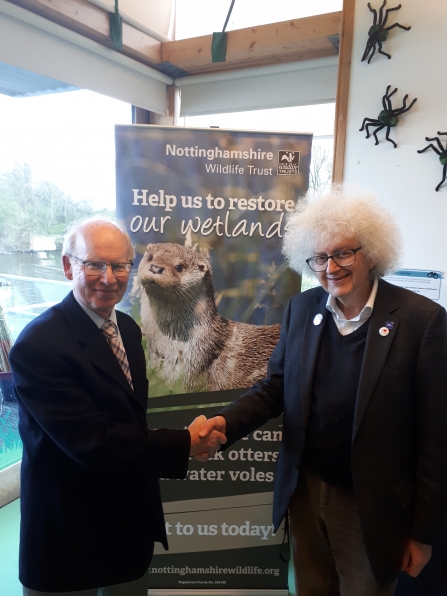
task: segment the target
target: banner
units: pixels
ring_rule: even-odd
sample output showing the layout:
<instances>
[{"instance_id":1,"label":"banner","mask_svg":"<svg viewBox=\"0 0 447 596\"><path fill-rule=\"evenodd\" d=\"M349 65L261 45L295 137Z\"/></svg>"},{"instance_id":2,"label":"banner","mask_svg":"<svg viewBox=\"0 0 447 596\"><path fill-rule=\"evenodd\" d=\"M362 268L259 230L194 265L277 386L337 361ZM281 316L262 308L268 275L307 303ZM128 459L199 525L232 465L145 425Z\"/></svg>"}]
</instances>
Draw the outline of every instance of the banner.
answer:
<instances>
[{"instance_id":1,"label":"banner","mask_svg":"<svg viewBox=\"0 0 447 596\"><path fill-rule=\"evenodd\" d=\"M137 272L133 277L126 307L142 328L148 364L149 391L148 426L184 428L200 413L210 417L265 375L268 360L278 340L283 311L289 298L300 290L300 278L286 267L280 250L288 212L293 211L297 199L307 191L312 135L147 126L116 126L117 177L117 217L124 222L137 249ZM169 589L209 591L268 590L286 594L288 567L280 557L283 530L274 534L271 521L274 470L282 434L282 423L279 417L205 463L192 461L186 481L165 480L161 483L170 551L156 548L151 569L151 586L154 593Z\"/></svg>"}]
</instances>

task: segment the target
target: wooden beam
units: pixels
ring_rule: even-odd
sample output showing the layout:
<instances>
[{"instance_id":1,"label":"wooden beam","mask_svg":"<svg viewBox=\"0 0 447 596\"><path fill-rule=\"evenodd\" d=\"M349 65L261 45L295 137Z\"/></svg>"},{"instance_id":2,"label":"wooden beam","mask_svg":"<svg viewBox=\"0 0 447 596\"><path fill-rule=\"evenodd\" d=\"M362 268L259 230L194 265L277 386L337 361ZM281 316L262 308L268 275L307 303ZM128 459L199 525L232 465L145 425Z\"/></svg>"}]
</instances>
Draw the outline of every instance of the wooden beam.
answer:
<instances>
[{"instance_id":1,"label":"wooden beam","mask_svg":"<svg viewBox=\"0 0 447 596\"><path fill-rule=\"evenodd\" d=\"M85 0L6 0L28 10L99 43L113 49L109 33L109 13ZM121 53L149 66L158 67L161 60L161 42L130 25L123 22L123 48Z\"/></svg>"},{"instance_id":2,"label":"wooden beam","mask_svg":"<svg viewBox=\"0 0 447 596\"><path fill-rule=\"evenodd\" d=\"M328 37L340 35L341 11L304 18L237 30L228 32L226 62L213 64L211 56L211 47L212 35L162 43L162 66L175 68L184 74L197 74L288 62L337 55L337 50Z\"/></svg>"},{"instance_id":3,"label":"wooden beam","mask_svg":"<svg viewBox=\"0 0 447 596\"><path fill-rule=\"evenodd\" d=\"M334 144L333 173L333 182L338 183L343 182L344 170L344 162L349 93L350 73L353 38L355 0L344 0L343 5L343 13L340 40L340 50L337 87Z\"/></svg>"},{"instance_id":4,"label":"wooden beam","mask_svg":"<svg viewBox=\"0 0 447 596\"><path fill-rule=\"evenodd\" d=\"M222 63L212 63L211 48L212 35L176 41L162 43L123 21L123 43L122 54L157 69L174 78L181 76L297 61L336 55L338 51L329 38L340 35L341 11L309 17L232 31L227 33L227 61ZM105 46L114 49L109 36L109 13L85 0L6 0L11 2Z\"/></svg>"}]
</instances>

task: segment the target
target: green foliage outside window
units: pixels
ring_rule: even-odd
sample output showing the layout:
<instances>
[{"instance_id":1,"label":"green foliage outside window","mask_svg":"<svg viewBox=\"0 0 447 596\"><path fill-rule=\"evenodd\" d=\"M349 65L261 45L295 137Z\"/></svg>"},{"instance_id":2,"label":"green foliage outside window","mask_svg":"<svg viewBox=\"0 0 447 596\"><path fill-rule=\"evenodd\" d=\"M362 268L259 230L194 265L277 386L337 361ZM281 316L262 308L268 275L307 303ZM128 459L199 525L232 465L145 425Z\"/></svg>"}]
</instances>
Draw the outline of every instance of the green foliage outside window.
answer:
<instances>
[{"instance_id":1,"label":"green foliage outside window","mask_svg":"<svg viewBox=\"0 0 447 596\"><path fill-rule=\"evenodd\" d=\"M28 251L32 248L31 241L32 237L39 236L51 237L55 240L57 248L60 248L63 234L69 224L80 219L94 215L95 211L91 202L87 200L75 202L72 197L60 189L53 182L45 181L33 184L31 167L27 164L17 164L13 169L0 176L0 252L21 252ZM113 215L113 212L102 210L103 215Z\"/></svg>"}]
</instances>

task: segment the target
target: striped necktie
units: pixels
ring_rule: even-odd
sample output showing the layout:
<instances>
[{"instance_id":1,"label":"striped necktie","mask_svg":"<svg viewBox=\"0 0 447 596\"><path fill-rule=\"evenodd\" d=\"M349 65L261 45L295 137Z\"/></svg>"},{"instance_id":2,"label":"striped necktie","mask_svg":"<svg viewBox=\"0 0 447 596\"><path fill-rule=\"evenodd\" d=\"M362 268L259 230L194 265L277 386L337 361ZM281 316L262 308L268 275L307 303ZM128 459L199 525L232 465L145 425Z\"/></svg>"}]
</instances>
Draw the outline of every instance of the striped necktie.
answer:
<instances>
[{"instance_id":1,"label":"striped necktie","mask_svg":"<svg viewBox=\"0 0 447 596\"><path fill-rule=\"evenodd\" d=\"M133 390L133 384L126 352L119 338L116 324L108 318L101 327L101 330L104 334L122 369L130 385Z\"/></svg>"}]
</instances>

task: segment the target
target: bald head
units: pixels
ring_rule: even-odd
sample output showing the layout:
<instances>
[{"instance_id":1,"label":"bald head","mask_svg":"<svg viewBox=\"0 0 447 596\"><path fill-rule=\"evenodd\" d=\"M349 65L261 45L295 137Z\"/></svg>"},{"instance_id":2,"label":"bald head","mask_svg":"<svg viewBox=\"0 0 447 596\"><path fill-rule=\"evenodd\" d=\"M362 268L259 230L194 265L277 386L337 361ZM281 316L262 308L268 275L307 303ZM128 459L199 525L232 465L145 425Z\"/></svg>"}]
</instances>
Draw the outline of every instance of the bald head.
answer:
<instances>
[{"instance_id":1,"label":"bald head","mask_svg":"<svg viewBox=\"0 0 447 596\"><path fill-rule=\"evenodd\" d=\"M133 260L135 257L135 251L132 245L130 238L125 229L115 223L105 219L89 219L82 222L74 224L68 229L64 237L62 251L62 255L75 254L77 242L82 242L85 235L89 235L103 231L105 234L107 230L111 233L115 233L115 237L123 236L126 246L126 260Z\"/></svg>"}]
</instances>

